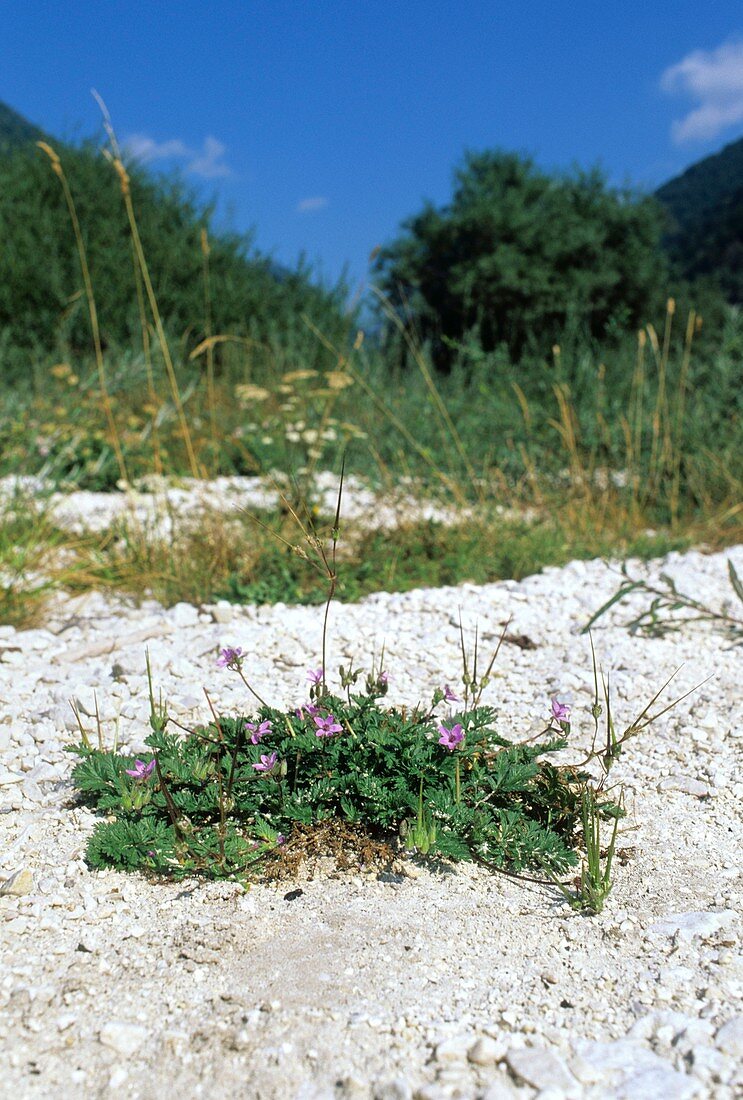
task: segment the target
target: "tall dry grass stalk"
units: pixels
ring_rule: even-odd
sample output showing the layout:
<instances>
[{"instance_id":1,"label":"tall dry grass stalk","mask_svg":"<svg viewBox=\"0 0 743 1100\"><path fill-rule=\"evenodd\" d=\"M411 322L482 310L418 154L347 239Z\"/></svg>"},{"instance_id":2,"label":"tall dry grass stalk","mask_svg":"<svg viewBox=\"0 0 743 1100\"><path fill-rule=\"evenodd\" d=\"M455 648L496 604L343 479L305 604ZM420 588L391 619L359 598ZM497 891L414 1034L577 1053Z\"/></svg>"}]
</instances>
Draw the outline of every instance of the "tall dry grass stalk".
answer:
<instances>
[{"instance_id":1,"label":"tall dry grass stalk","mask_svg":"<svg viewBox=\"0 0 743 1100\"><path fill-rule=\"evenodd\" d=\"M641 329L638 333L636 359L630 391L628 415L624 432L628 467L630 471L633 507L636 511L639 506L641 483L640 458L643 445L643 410L646 383L645 366L645 351L647 343L647 333Z\"/></svg>"},{"instance_id":2,"label":"tall dry grass stalk","mask_svg":"<svg viewBox=\"0 0 743 1100\"><path fill-rule=\"evenodd\" d=\"M214 372L214 345L211 339L213 335L212 318L212 304L210 266L209 260L210 254L210 248L207 229L201 228L200 239L202 258L202 267L204 310L204 329L205 337L208 342L206 348L207 372L207 398L212 445L216 448L217 444L217 419Z\"/></svg>"},{"instance_id":3,"label":"tall dry grass stalk","mask_svg":"<svg viewBox=\"0 0 743 1100\"><path fill-rule=\"evenodd\" d=\"M84 242L73 196L59 156L48 143L41 141L36 144L49 158L52 169L60 182L69 214L75 239L84 285L93 339L95 359L97 368L102 402L121 479L128 484L128 477L126 464L109 392L107 381L101 342L97 308Z\"/></svg>"},{"instance_id":4,"label":"tall dry grass stalk","mask_svg":"<svg viewBox=\"0 0 743 1100\"><path fill-rule=\"evenodd\" d=\"M374 292L382 305L385 314L403 338L410 353L423 378L434 409L439 418L444 429L450 436L469 478L471 487L480 501L484 499L482 484L475 471L463 442L439 390L434 381L431 371L420 346L410 329L399 316L385 296L375 288Z\"/></svg>"},{"instance_id":5,"label":"tall dry grass stalk","mask_svg":"<svg viewBox=\"0 0 743 1100\"><path fill-rule=\"evenodd\" d=\"M463 505L466 501L466 497L456 479L446 472L436 460L431 450L418 441L404 422L374 389L360 371L355 368L349 359L344 368L387 422L392 425L410 447L426 464L432 472L434 476L457 501ZM303 320L317 338L340 359L342 354L325 336L306 315ZM401 453L398 465L400 474L404 477L407 473L405 455ZM383 477L386 465L382 459L379 464Z\"/></svg>"},{"instance_id":6,"label":"tall dry grass stalk","mask_svg":"<svg viewBox=\"0 0 743 1100\"><path fill-rule=\"evenodd\" d=\"M169 346L141 240L131 195L130 180L122 159L120 150L107 107L99 95L93 91L103 116L103 123L111 145L109 158L118 176L134 249L144 285L171 391L171 395L182 435L192 476L198 480L201 476L201 472L196 456L189 425L184 411L177 378Z\"/></svg>"},{"instance_id":7,"label":"tall dry grass stalk","mask_svg":"<svg viewBox=\"0 0 743 1100\"><path fill-rule=\"evenodd\" d=\"M675 309L675 300L669 297L667 304L662 347L652 325L646 326L657 369L657 385L656 402L652 419L652 438L648 484L649 495L657 493L664 477L669 470L673 460L673 443L671 427L671 417L668 394L668 371L671 339Z\"/></svg>"},{"instance_id":8,"label":"tall dry grass stalk","mask_svg":"<svg viewBox=\"0 0 743 1100\"><path fill-rule=\"evenodd\" d=\"M561 439L568 459L572 485L582 491L590 491L592 471L586 469L585 457L579 445L579 423L575 409L571 402L570 390L566 383L553 385L553 390L558 406L559 419L551 418L547 421L557 432Z\"/></svg>"},{"instance_id":9,"label":"tall dry grass stalk","mask_svg":"<svg viewBox=\"0 0 743 1100\"><path fill-rule=\"evenodd\" d=\"M160 404L155 385L152 359L150 329L148 319L140 269L135 249L132 241L132 258L138 313L142 338L142 346L147 380L150 427L153 445L153 454L155 473L161 477L163 471L159 435L159 410Z\"/></svg>"},{"instance_id":10,"label":"tall dry grass stalk","mask_svg":"<svg viewBox=\"0 0 743 1100\"><path fill-rule=\"evenodd\" d=\"M201 471L197 460L190 429L184 410L177 378L149 270L140 237L131 196L129 176L121 160L116 156L113 160L113 165L118 175L133 242L144 284L170 386L174 406L180 427L192 476L198 480L201 476Z\"/></svg>"},{"instance_id":11,"label":"tall dry grass stalk","mask_svg":"<svg viewBox=\"0 0 743 1100\"><path fill-rule=\"evenodd\" d=\"M691 360L693 338L696 331L697 314L692 308L688 316L678 385L673 435L673 467L670 503L672 522L675 527L678 523L678 516L682 458L682 439L687 383Z\"/></svg>"}]
</instances>

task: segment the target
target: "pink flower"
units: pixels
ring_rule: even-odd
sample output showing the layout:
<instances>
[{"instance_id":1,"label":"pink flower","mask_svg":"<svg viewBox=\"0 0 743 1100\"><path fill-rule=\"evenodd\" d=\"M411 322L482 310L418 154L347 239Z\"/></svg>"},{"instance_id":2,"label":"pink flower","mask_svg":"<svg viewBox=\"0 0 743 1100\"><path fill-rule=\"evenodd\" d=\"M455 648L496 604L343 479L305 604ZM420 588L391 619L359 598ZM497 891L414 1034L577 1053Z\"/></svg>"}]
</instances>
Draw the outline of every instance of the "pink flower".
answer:
<instances>
[{"instance_id":1,"label":"pink flower","mask_svg":"<svg viewBox=\"0 0 743 1100\"><path fill-rule=\"evenodd\" d=\"M461 700L453 691L447 683L443 690L443 695L444 701L449 702L457 702Z\"/></svg>"},{"instance_id":2,"label":"pink flower","mask_svg":"<svg viewBox=\"0 0 743 1100\"><path fill-rule=\"evenodd\" d=\"M317 686L321 686L324 679L324 670L321 666L315 669L307 669L307 680L311 683Z\"/></svg>"},{"instance_id":3,"label":"pink flower","mask_svg":"<svg viewBox=\"0 0 743 1100\"><path fill-rule=\"evenodd\" d=\"M262 737L272 732L272 727L271 720L267 719L258 724L246 722L244 727L246 731L251 731L252 735L250 739L253 744L257 744L261 741Z\"/></svg>"},{"instance_id":4,"label":"pink flower","mask_svg":"<svg viewBox=\"0 0 743 1100\"><path fill-rule=\"evenodd\" d=\"M313 719L317 728L315 731L316 737L329 737L336 733L342 732L343 727L336 720L334 715L328 714L325 718L316 716Z\"/></svg>"},{"instance_id":5,"label":"pink flower","mask_svg":"<svg viewBox=\"0 0 743 1100\"><path fill-rule=\"evenodd\" d=\"M299 707L295 712L298 718L303 721L306 715L310 717L313 717L319 713L319 707L311 703L306 703Z\"/></svg>"},{"instance_id":6,"label":"pink flower","mask_svg":"<svg viewBox=\"0 0 743 1100\"><path fill-rule=\"evenodd\" d=\"M261 755L260 762L254 763L252 766L255 770L266 773L272 771L277 762L277 752L271 752L273 753Z\"/></svg>"},{"instance_id":7,"label":"pink flower","mask_svg":"<svg viewBox=\"0 0 743 1100\"><path fill-rule=\"evenodd\" d=\"M457 723L450 728L440 725L438 731L440 735L438 743L450 751L452 751L464 740L464 734L460 723Z\"/></svg>"},{"instance_id":8,"label":"pink flower","mask_svg":"<svg viewBox=\"0 0 743 1100\"><path fill-rule=\"evenodd\" d=\"M126 774L142 781L148 778L152 773L155 767L155 761L154 759L147 763L137 758L133 769L125 769Z\"/></svg>"},{"instance_id":9,"label":"pink flower","mask_svg":"<svg viewBox=\"0 0 743 1100\"><path fill-rule=\"evenodd\" d=\"M236 668L240 668L245 655L241 647L231 648L233 647L224 647L221 651L216 663L219 667Z\"/></svg>"},{"instance_id":10,"label":"pink flower","mask_svg":"<svg viewBox=\"0 0 743 1100\"><path fill-rule=\"evenodd\" d=\"M557 697L553 697L551 703L551 715L552 725L556 724L561 728L563 723L569 722L571 709L570 705L559 701Z\"/></svg>"}]
</instances>

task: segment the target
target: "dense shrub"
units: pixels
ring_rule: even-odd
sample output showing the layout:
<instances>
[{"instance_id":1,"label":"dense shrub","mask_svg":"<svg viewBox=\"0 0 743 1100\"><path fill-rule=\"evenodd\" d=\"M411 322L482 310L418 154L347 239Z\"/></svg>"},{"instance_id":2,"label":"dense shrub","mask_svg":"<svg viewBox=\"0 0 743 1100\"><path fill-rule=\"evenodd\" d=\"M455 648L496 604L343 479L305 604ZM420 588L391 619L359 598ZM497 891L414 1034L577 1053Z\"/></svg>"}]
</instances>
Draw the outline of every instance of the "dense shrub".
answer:
<instances>
[{"instance_id":1,"label":"dense shrub","mask_svg":"<svg viewBox=\"0 0 743 1100\"><path fill-rule=\"evenodd\" d=\"M511 154L488 152L468 155L456 173L452 200L440 209L430 203L404 224L401 236L379 254L378 265L380 286L394 307L412 318L421 337L430 342L438 364L450 364L453 346L467 337L475 339L486 353L504 343L517 358L526 350L547 351L570 327L600 338L636 326L651 317L665 282L665 263L660 247L664 216L655 201L626 190L610 189L599 171L556 177L539 171L530 160Z\"/></svg>"}]
</instances>

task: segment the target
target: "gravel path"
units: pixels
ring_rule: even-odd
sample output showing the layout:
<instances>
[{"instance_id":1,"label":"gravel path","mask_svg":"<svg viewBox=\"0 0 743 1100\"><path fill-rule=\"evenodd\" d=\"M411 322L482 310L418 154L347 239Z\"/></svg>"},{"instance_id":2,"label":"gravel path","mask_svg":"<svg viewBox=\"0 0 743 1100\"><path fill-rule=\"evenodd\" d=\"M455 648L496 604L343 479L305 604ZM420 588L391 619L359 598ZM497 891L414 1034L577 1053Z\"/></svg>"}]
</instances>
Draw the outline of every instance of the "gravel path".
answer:
<instances>
[{"instance_id":1,"label":"gravel path","mask_svg":"<svg viewBox=\"0 0 743 1100\"><path fill-rule=\"evenodd\" d=\"M320 616L316 608L140 605L94 594L55 604L44 630L0 632L0 1094L15 1097L160 1097L166 1087L186 1097L255 1097L264 1100L503 1098L732 1098L741 1094L743 961L737 943L741 839L741 647L717 629L695 624L664 638L633 637L622 625L627 609L616 607L595 628L596 651L611 674L617 716L630 721L679 664L675 695L710 677L691 697L630 745L618 767L630 808L614 890L601 917L574 915L552 889L515 883L477 868L404 865L402 874L338 873L325 865L296 883L256 886L246 893L231 884L154 885L134 876L88 872L81 856L94 819L86 810L68 808L72 760L62 749L75 739L69 698L92 714L97 696L107 735L137 748L146 734L145 646L176 718L203 716L203 684L224 709L244 698L238 680L214 668L218 645L239 644L249 652L251 677L276 705L302 701L306 667L319 663ZM528 635L537 648L504 647L484 700L498 708L501 733L527 736L540 726L552 691L572 697L578 740L588 738L592 677L588 640L577 630L618 585L617 569L597 561L548 570L524 581L374 596L331 612L332 668L351 655L363 664L385 641L392 702L413 702L459 677L458 614L488 642L512 614L511 633ZM721 605L730 598L726 556L743 572L743 547L723 555L679 554L634 570L673 573L680 586Z\"/></svg>"},{"instance_id":2,"label":"gravel path","mask_svg":"<svg viewBox=\"0 0 743 1100\"><path fill-rule=\"evenodd\" d=\"M125 492L77 490L70 492L54 491L51 483L37 477L9 475L0 479L0 504L11 502L18 495L45 498L51 518L62 527L76 533L104 531L115 522L124 520L142 527L150 534L168 538L174 527L205 509L228 515L242 511L273 510L280 504L282 492L292 495L290 484L278 472L276 477L223 476L209 480L197 480L192 478L168 479L152 476L139 479L136 487ZM406 523L430 520L446 523L462 522L466 516L461 507L445 506L414 494L415 483L394 490L376 491L363 481L350 475L344 480L343 503L343 523L360 529L398 526L403 519ZM338 499L340 479L330 471L320 471L313 478L314 499L323 516L334 517ZM528 510L520 514L528 517Z\"/></svg>"}]
</instances>

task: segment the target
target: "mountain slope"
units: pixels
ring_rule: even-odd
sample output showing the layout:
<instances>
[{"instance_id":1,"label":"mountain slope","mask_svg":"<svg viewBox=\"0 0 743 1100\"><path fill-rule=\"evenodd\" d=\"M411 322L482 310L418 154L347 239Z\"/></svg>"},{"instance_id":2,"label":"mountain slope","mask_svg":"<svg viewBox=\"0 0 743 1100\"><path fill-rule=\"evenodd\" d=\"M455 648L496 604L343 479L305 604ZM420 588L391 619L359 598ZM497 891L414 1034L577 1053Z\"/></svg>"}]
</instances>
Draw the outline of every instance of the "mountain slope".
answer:
<instances>
[{"instance_id":1,"label":"mountain slope","mask_svg":"<svg viewBox=\"0 0 743 1100\"><path fill-rule=\"evenodd\" d=\"M670 227L665 243L670 257L678 273L689 279L705 276L715 277L731 302L743 303L743 138L728 145L720 152L698 162L657 190L656 196L669 215Z\"/></svg>"},{"instance_id":2,"label":"mountain slope","mask_svg":"<svg viewBox=\"0 0 743 1100\"><path fill-rule=\"evenodd\" d=\"M141 346L142 332L138 277L132 262L131 230L122 199L120 180L93 140L76 145L55 141L5 105L0 106L0 372L15 383L26 369L28 351L85 355L90 347L90 325L81 279L80 263L65 194L47 158L33 144L46 138L59 153L77 212L94 287L104 346L123 349ZM254 247L252 232L235 233L215 225L214 210L185 181L129 164L129 183L140 236L164 325L186 356L210 330L249 341L254 364L275 370L277 362L319 369L328 354L305 321L305 317L334 344L344 345L353 319L346 309L347 290L343 282L330 287L316 281L308 265L282 270ZM216 352L218 367L230 357L230 346ZM204 252L208 238L208 268Z\"/></svg>"},{"instance_id":3,"label":"mountain slope","mask_svg":"<svg viewBox=\"0 0 743 1100\"><path fill-rule=\"evenodd\" d=\"M17 148L44 139L45 133L28 121L22 116L4 103L0 102L0 149Z\"/></svg>"}]
</instances>

